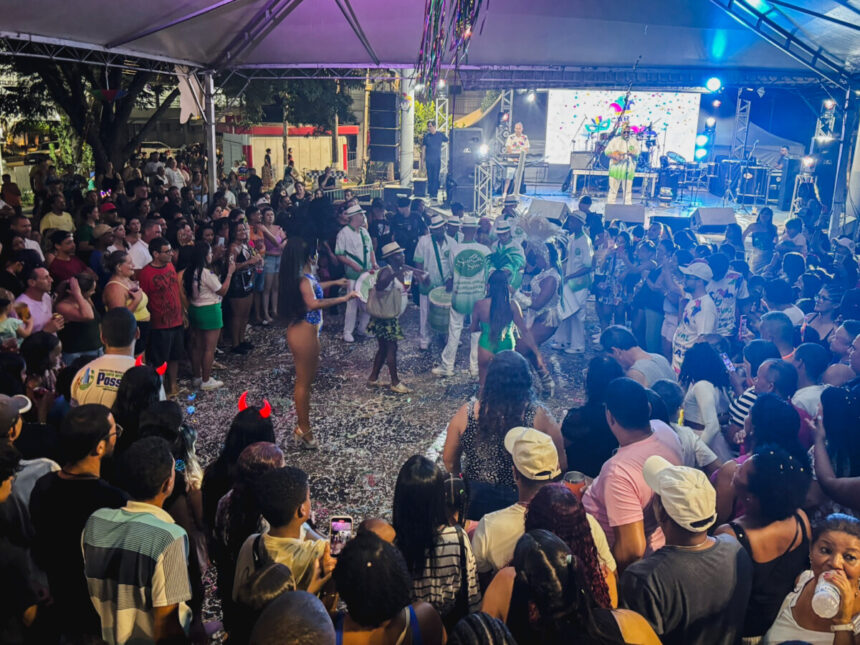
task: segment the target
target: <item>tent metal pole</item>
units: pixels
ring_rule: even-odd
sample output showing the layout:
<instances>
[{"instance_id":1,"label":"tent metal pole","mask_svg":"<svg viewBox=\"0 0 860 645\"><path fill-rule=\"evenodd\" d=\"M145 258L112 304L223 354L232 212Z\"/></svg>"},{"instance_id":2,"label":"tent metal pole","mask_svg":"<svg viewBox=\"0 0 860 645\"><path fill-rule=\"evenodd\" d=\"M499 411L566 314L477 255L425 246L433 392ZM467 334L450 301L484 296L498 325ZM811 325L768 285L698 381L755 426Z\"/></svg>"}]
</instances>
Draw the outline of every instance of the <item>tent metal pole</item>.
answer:
<instances>
[{"instance_id":1,"label":"tent metal pole","mask_svg":"<svg viewBox=\"0 0 860 645\"><path fill-rule=\"evenodd\" d=\"M414 105L414 70L400 70L401 82L400 88L401 94L400 98L401 116L400 147L400 187L411 187L413 178L414 146L414 118L415 114Z\"/></svg>"},{"instance_id":2,"label":"tent metal pole","mask_svg":"<svg viewBox=\"0 0 860 645\"><path fill-rule=\"evenodd\" d=\"M845 91L843 114L833 196L831 206L829 236L833 239L840 234L847 223L846 197L848 193L849 175L851 168L852 154L854 147L854 137L858 127L858 118L860 111L860 102L855 91L850 88Z\"/></svg>"},{"instance_id":3,"label":"tent metal pole","mask_svg":"<svg viewBox=\"0 0 860 645\"><path fill-rule=\"evenodd\" d=\"M215 104L215 94L214 71L208 69L204 74L205 112L204 116L206 131L206 143L208 163L208 177L209 199L217 191L217 160L216 137Z\"/></svg>"}]
</instances>

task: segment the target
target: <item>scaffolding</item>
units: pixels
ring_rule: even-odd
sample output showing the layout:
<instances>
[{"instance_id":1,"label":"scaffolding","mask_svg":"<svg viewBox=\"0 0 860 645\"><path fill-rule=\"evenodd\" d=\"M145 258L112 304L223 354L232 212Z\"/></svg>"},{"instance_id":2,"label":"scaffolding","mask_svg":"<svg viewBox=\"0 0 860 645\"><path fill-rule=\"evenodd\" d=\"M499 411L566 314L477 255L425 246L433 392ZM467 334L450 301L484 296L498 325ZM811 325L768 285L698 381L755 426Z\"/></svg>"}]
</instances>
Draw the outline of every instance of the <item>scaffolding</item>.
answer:
<instances>
[{"instance_id":1,"label":"scaffolding","mask_svg":"<svg viewBox=\"0 0 860 645\"><path fill-rule=\"evenodd\" d=\"M440 96L438 92L435 101L435 111L434 118L438 131L443 132L448 136L449 128L449 100L447 96ZM441 153L440 177L444 178L447 177L449 156L448 151L448 142L442 143Z\"/></svg>"},{"instance_id":2,"label":"scaffolding","mask_svg":"<svg viewBox=\"0 0 860 645\"><path fill-rule=\"evenodd\" d=\"M499 119L495 133L495 149L493 152L497 155L504 155L507 138L511 132L513 124L513 104L514 90L502 90L499 110ZM502 120L502 115L506 113L509 114L507 120Z\"/></svg>"},{"instance_id":3,"label":"scaffolding","mask_svg":"<svg viewBox=\"0 0 860 645\"><path fill-rule=\"evenodd\" d=\"M477 217L485 217L491 214L494 169L495 165L492 161L488 160L481 163L476 164L474 172L475 200L475 212Z\"/></svg>"},{"instance_id":4,"label":"scaffolding","mask_svg":"<svg viewBox=\"0 0 860 645\"><path fill-rule=\"evenodd\" d=\"M738 94L734 127L731 143L730 159L743 160L746 155L746 147L748 139L748 135L750 119L751 100L743 98L743 88L739 88Z\"/></svg>"}]
</instances>

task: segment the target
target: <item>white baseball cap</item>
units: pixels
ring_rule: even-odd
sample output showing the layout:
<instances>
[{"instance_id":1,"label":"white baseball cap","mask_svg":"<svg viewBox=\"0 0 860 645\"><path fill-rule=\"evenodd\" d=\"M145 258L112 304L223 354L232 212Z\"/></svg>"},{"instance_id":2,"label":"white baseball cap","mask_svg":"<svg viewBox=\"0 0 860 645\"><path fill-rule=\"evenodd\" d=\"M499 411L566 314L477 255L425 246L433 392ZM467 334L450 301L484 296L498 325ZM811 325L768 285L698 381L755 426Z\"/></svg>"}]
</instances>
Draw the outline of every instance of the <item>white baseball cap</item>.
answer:
<instances>
[{"instance_id":1,"label":"white baseball cap","mask_svg":"<svg viewBox=\"0 0 860 645\"><path fill-rule=\"evenodd\" d=\"M544 481L552 480L561 474L557 450L550 436L536 429L527 427L515 427L506 434L504 441L505 448L512 456L515 467L522 475L531 480Z\"/></svg>"},{"instance_id":2,"label":"white baseball cap","mask_svg":"<svg viewBox=\"0 0 860 645\"><path fill-rule=\"evenodd\" d=\"M716 493L706 475L700 470L684 466L675 466L661 456L652 455L645 462L642 470L645 481L660 498L661 504L672 520L687 531L698 533L705 531L716 522Z\"/></svg>"},{"instance_id":3,"label":"white baseball cap","mask_svg":"<svg viewBox=\"0 0 860 645\"><path fill-rule=\"evenodd\" d=\"M690 275L708 282L713 279L713 273L710 267L706 262L700 261L695 261L686 267L679 267L679 270L686 275Z\"/></svg>"}]
</instances>

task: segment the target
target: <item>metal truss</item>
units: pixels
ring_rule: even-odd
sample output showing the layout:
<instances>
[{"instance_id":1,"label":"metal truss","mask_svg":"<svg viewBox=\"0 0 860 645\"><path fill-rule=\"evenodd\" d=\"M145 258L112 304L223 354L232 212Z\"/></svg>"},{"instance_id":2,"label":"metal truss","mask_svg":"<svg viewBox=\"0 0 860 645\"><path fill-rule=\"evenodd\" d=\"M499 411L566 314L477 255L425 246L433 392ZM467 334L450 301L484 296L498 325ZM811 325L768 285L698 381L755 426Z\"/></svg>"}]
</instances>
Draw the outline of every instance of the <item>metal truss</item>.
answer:
<instances>
[{"instance_id":1,"label":"metal truss","mask_svg":"<svg viewBox=\"0 0 860 645\"><path fill-rule=\"evenodd\" d=\"M730 158L738 160L744 159L747 145L751 106L751 101L742 97L743 89L739 89L738 94L734 126L731 143Z\"/></svg>"},{"instance_id":2,"label":"metal truss","mask_svg":"<svg viewBox=\"0 0 860 645\"><path fill-rule=\"evenodd\" d=\"M482 217L489 216L491 212L494 165L491 161L486 161L475 165L474 176L475 195L474 200L476 217Z\"/></svg>"},{"instance_id":3,"label":"metal truss","mask_svg":"<svg viewBox=\"0 0 860 645\"><path fill-rule=\"evenodd\" d=\"M751 0L710 0L727 14L781 50L819 75L846 91L851 83L852 75L848 70L820 45L803 40L796 32L785 28L770 17L771 9L766 3L756 3Z\"/></svg>"},{"instance_id":4,"label":"metal truss","mask_svg":"<svg viewBox=\"0 0 860 645\"><path fill-rule=\"evenodd\" d=\"M176 65L192 69L199 69L199 65L190 61L165 57L143 57L138 54L120 48L111 50L86 43L61 39L31 36L12 32L0 31L0 57L14 58L19 57L39 59L61 62L88 64L103 67L119 68L131 71L146 71L154 73L176 75Z\"/></svg>"},{"instance_id":5,"label":"metal truss","mask_svg":"<svg viewBox=\"0 0 860 645\"><path fill-rule=\"evenodd\" d=\"M447 96L441 96L437 93L434 106L435 110L434 119L438 130L447 134L449 130L449 100ZM442 143L441 152L440 177L446 177L448 169L448 142Z\"/></svg>"},{"instance_id":6,"label":"metal truss","mask_svg":"<svg viewBox=\"0 0 860 645\"><path fill-rule=\"evenodd\" d=\"M503 122L500 118L495 131L495 148L494 153L500 155L504 153L507 138L510 134L513 122L513 101L514 91L511 89L501 91L499 110L500 116L506 112L509 116L508 120Z\"/></svg>"}]
</instances>

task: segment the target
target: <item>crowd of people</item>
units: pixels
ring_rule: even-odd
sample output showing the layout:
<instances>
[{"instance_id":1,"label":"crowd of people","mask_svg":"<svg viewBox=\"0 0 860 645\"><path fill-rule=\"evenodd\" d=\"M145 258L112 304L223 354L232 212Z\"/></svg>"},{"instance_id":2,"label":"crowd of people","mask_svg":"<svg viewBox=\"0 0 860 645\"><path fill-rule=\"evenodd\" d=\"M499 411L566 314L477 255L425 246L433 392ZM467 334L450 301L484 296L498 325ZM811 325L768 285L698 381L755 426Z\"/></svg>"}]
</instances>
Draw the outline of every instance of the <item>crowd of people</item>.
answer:
<instances>
[{"instance_id":1,"label":"crowd of people","mask_svg":"<svg viewBox=\"0 0 860 645\"><path fill-rule=\"evenodd\" d=\"M564 221L524 215L510 198L497 218L476 218L454 203L450 217L427 209L421 199L363 205L351 194L340 204L296 179L221 177L217 192L204 185L205 157L192 153L180 159L152 157L98 175L95 191L62 180L44 164L34 169L35 208L3 212L0 296L0 641L6 643L203 643L221 626L234 643L354 644L711 643L860 643L860 442L860 293L854 242L847 236L829 239L811 207L778 229L768 208L744 231L732 224L718 240L653 223L647 228L605 221L586 197ZM296 442L306 450L325 450L311 427L311 395L319 361L324 311L343 311L342 343L377 339L366 386L405 395L418 387L397 369L400 342L440 353L434 377L453 378L463 327L469 325L468 357L461 364L479 393L452 411L439 464L417 454L398 467L389 517L365 517L347 543L331 541L314 521L310 474L292 465L276 442L272 406L241 397L214 462L202 464L177 394L218 389L220 364L253 351L246 328L283 321L295 371ZM543 402L557 396L558 365L548 352L580 355L598 346L585 371L585 401L558 420ZM210 567L223 621L205 621L203 609ZM411 302L419 324L400 322Z\"/></svg>"}]
</instances>

